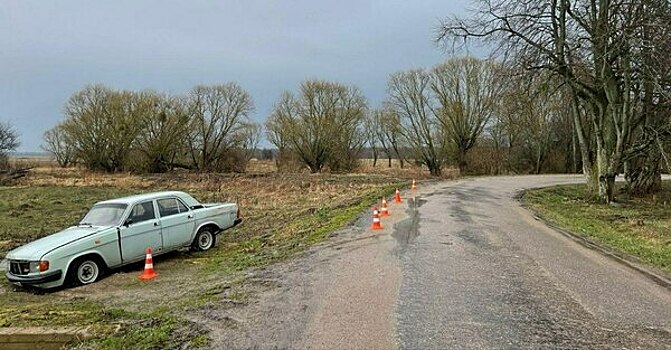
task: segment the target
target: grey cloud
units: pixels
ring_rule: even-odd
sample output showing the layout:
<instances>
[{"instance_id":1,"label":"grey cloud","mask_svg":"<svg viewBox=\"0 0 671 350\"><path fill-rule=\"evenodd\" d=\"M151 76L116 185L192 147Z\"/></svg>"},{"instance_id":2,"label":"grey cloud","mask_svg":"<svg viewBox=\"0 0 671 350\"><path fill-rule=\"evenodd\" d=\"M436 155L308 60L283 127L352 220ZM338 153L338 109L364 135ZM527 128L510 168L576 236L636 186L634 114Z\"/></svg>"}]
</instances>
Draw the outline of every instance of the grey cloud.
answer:
<instances>
[{"instance_id":1,"label":"grey cloud","mask_svg":"<svg viewBox=\"0 0 671 350\"><path fill-rule=\"evenodd\" d=\"M387 75L397 70L433 65L446 57L432 42L432 34L440 18L465 11L467 0L447 1L312 1L304 0L282 1L209 1L162 1L4 0L0 10L0 121L10 121L20 131L23 151L39 151L42 133L60 120L64 103L73 92L89 83L103 83L117 88L138 89L146 88L174 93L186 93L194 84L236 81L253 93L257 109L254 119L264 120L276 99L284 89L295 89L298 83L307 78L321 78L359 85L374 106L384 98Z\"/></svg>"}]
</instances>

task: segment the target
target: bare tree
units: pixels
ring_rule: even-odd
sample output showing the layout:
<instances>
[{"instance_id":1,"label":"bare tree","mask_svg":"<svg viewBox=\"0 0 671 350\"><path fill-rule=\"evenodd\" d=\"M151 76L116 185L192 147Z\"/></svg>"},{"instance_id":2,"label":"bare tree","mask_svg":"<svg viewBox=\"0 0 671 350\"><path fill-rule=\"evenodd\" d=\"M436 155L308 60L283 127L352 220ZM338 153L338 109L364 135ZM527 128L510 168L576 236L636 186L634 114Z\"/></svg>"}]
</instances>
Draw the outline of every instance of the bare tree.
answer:
<instances>
[{"instance_id":1,"label":"bare tree","mask_svg":"<svg viewBox=\"0 0 671 350\"><path fill-rule=\"evenodd\" d=\"M273 113L266 123L267 134L270 141L282 152L290 152L314 173L319 172L327 165L333 171L349 170L355 167L360 152L365 140L362 123L367 109L367 104L364 96L357 88L326 81L307 81L302 83L298 95L286 91L273 108Z\"/></svg>"},{"instance_id":2,"label":"bare tree","mask_svg":"<svg viewBox=\"0 0 671 350\"><path fill-rule=\"evenodd\" d=\"M476 15L466 20L455 18L443 22L438 39L445 43L459 43L468 38L484 38L497 46L495 52L512 64L527 70L550 72L561 79L561 83L570 87L574 95L575 129L582 156L583 172L590 181L597 178L599 195L605 203L614 200L614 179L624 164L634 157L649 153L653 141L641 127L646 124L646 115L643 101L659 101L651 97L669 90L668 84L649 84L646 89L646 81L659 81L660 64L668 54L663 47L669 42L669 1L591 0L572 1L568 0L545 1L541 0L478 0ZM583 121L592 126L593 138L589 141ZM581 110L587 112L586 119L576 118Z\"/></svg>"},{"instance_id":3,"label":"bare tree","mask_svg":"<svg viewBox=\"0 0 671 350\"><path fill-rule=\"evenodd\" d=\"M0 123L0 169L5 169L9 167L9 160L8 153L15 150L20 144L18 134L12 127L9 123Z\"/></svg>"},{"instance_id":4,"label":"bare tree","mask_svg":"<svg viewBox=\"0 0 671 350\"><path fill-rule=\"evenodd\" d=\"M372 110L369 115L370 121L375 126L371 128L372 134L370 136L375 138L376 142L386 155L388 162L388 167L392 167L392 159L397 159L402 169L404 166L404 159L401 153L401 149L403 146L401 142L402 136L400 123L398 115L389 105L383 103L382 107Z\"/></svg>"},{"instance_id":5,"label":"bare tree","mask_svg":"<svg viewBox=\"0 0 671 350\"><path fill-rule=\"evenodd\" d=\"M386 144L380 140L379 136L381 127L378 120L375 115L376 111L370 111L366 116L364 120L364 129L365 139L369 149L373 156L373 167L376 167L379 155L380 148L386 151Z\"/></svg>"},{"instance_id":6,"label":"bare tree","mask_svg":"<svg viewBox=\"0 0 671 350\"><path fill-rule=\"evenodd\" d=\"M68 139L68 135L64 129L63 124L59 124L43 133L44 143L41 148L53 155L59 165L64 168L75 162L75 152L74 143Z\"/></svg>"},{"instance_id":7,"label":"bare tree","mask_svg":"<svg viewBox=\"0 0 671 350\"><path fill-rule=\"evenodd\" d=\"M226 163L226 158L230 150L240 147L238 133L248 120L248 116L255 109L251 95L234 82L222 85L208 86L196 86L189 95L190 128L191 132L189 142L190 151L193 163L200 170L226 170L221 167Z\"/></svg>"},{"instance_id":8,"label":"bare tree","mask_svg":"<svg viewBox=\"0 0 671 350\"><path fill-rule=\"evenodd\" d=\"M499 68L494 62L470 57L452 59L433 68L431 72L431 89L439 105L438 119L445 129L449 138L454 145L456 161L462 174L466 169L466 154L474 145L487 124L495 112L501 88L501 78L498 74Z\"/></svg>"},{"instance_id":9,"label":"bare tree","mask_svg":"<svg viewBox=\"0 0 671 350\"><path fill-rule=\"evenodd\" d=\"M403 134L399 114L394 111L390 106L384 105L379 111L376 118L379 118L379 124L381 128L379 137L382 143L386 145L385 148L388 155L388 166L391 167L391 160L393 155L399 162L400 168L403 169L405 161L405 155L400 151L407 146L406 145L403 140Z\"/></svg>"},{"instance_id":10,"label":"bare tree","mask_svg":"<svg viewBox=\"0 0 671 350\"><path fill-rule=\"evenodd\" d=\"M295 155L290 148L289 137L290 130L293 126L287 116L278 110L284 98L283 96L274 108L273 115L267 119L264 126L265 128L265 134L268 141L276 147L278 151L275 160L276 165L279 171L284 171L293 167L295 163Z\"/></svg>"},{"instance_id":11,"label":"bare tree","mask_svg":"<svg viewBox=\"0 0 671 350\"><path fill-rule=\"evenodd\" d=\"M502 115L504 131L514 134L508 138L515 140L516 161L522 161L530 164L533 172L539 175L542 171L548 156L560 139L564 138L571 142L571 128L567 133L565 124L571 113L571 103L570 92L566 89L557 89L557 84L545 74L531 76L517 76L508 78L502 96L499 110Z\"/></svg>"},{"instance_id":12,"label":"bare tree","mask_svg":"<svg viewBox=\"0 0 671 350\"><path fill-rule=\"evenodd\" d=\"M419 69L396 73L391 76L388 83L389 105L398 119L390 132L401 132L404 140L413 150L416 159L428 167L432 175L437 176L441 174L441 169L451 157L455 159L461 171L465 171L467 153L473 147L489 121L495 113L500 91L500 84L497 78L498 67L494 63L469 57L452 59L436 66L429 71Z\"/></svg>"},{"instance_id":13,"label":"bare tree","mask_svg":"<svg viewBox=\"0 0 671 350\"><path fill-rule=\"evenodd\" d=\"M404 140L412 150L415 158L427 167L433 176L439 176L449 157L449 146L448 131L440 119L439 111L435 105L431 92L431 75L423 69L416 69L392 74L389 79L387 89L389 97L387 103L398 116L398 125Z\"/></svg>"},{"instance_id":14,"label":"bare tree","mask_svg":"<svg viewBox=\"0 0 671 350\"><path fill-rule=\"evenodd\" d=\"M251 121L247 121L239 128L235 137L240 150L243 154L243 158L246 162L253 158L258 148L262 135L262 128L260 124Z\"/></svg>"},{"instance_id":15,"label":"bare tree","mask_svg":"<svg viewBox=\"0 0 671 350\"><path fill-rule=\"evenodd\" d=\"M75 157L83 162L89 169L96 169L108 171L122 171L142 126L140 122L141 118L148 106L142 101L137 99L133 93L125 91L116 91L101 85L90 85L73 95L68 101L65 108L66 119L61 126L67 140L70 140L75 151Z\"/></svg>"},{"instance_id":16,"label":"bare tree","mask_svg":"<svg viewBox=\"0 0 671 350\"><path fill-rule=\"evenodd\" d=\"M182 156L187 153L188 141L187 133L190 120L185 98L165 95L147 91L139 93L137 97L142 100L147 107L145 111L141 116L142 130L138 135L136 144L138 151L142 153L146 170L153 173L165 172L177 166L184 167L190 167L179 161Z\"/></svg>"}]
</instances>

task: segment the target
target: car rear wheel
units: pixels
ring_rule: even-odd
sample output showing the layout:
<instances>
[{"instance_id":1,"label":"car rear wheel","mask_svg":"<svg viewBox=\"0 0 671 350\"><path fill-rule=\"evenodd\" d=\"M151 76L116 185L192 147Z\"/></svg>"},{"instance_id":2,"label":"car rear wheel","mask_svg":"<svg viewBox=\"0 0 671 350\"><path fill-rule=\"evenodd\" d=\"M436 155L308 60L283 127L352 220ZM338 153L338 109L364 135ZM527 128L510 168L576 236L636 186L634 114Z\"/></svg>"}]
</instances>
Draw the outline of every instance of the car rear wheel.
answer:
<instances>
[{"instance_id":1,"label":"car rear wheel","mask_svg":"<svg viewBox=\"0 0 671 350\"><path fill-rule=\"evenodd\" d=\"M197 234L192 245L192 250L197 251L206 251L210 249L215 245L216 241L216 236L212 228L206 227L199 230Z\"/></svg>"},{"instance_id":2,"label":"car rear wheel","mask_svg":"<svg viewBox=\"0 0 671 350\"><path fill-rule=\"evenodd\" d=\"M103 272L103 265L96 259L92 257L84 257L86 258L79 259L73 262L69 270L68 277L72 285L76 286L90 284L98 280L101 276Z\"/></svg>"}]
</instances>

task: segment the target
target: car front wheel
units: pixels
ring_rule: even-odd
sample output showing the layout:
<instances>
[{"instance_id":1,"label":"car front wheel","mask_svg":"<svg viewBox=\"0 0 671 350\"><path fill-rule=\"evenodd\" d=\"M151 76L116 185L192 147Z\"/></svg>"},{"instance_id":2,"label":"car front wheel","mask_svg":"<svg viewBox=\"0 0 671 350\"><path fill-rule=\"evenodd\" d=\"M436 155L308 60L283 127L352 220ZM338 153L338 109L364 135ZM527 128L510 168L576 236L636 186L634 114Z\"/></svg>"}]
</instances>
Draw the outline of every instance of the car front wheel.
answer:
<instances>
[{"instance_id":1,"label":"car front wheel","mask_svg":"<svg viewBox=\"0 0 671 350\"><path fill-rule=\"evenodd\" d=\"M98 280L102 273L102 267L100 263L96 259L90 258L85 258L74 261L70 268L68 276L72 285L84 285L92 283Z\"/></svg>"},{"instance_id":2,"label":"car front wheel","mask_svg":"<svg viewBox=\"0 0 671 350\"><path fill-rule=\"evenodd\" d=\"M192 250L199 251L206 251L210 249L215 245L216 241L216 236L211 228L203 228L198 231L192 245Z\"/></svg>"}]
</instances>

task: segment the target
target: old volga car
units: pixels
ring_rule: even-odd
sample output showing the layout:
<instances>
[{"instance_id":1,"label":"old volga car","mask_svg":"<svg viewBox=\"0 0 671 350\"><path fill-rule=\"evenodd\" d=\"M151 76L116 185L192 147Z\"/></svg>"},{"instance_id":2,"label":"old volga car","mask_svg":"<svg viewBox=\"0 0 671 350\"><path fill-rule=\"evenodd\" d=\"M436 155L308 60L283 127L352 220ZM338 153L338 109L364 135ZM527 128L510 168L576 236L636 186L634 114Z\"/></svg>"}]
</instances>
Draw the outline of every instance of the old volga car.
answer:
<instances>
[{"instance_id":1,"label":"old volga car","mask_svg":"<svg viewBox=\"0 0 671 350\"><path fill-rule=\"evenodd\" d=\"M107 270L143 260L146 248L151 247L155 256L185 247L198 251L206 251L215 245L217 233L241 223L240 213L237 204L201 204L191 196L183 192L172 191L151 193L104 201L95 204L77 225L25 245L9 252L6 257L8 264L7 278L10 282L42 288L50 288L64 285L79 285L93 283Z\"/></svg>"}]
</instances>

